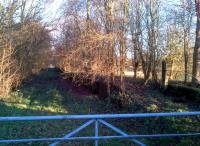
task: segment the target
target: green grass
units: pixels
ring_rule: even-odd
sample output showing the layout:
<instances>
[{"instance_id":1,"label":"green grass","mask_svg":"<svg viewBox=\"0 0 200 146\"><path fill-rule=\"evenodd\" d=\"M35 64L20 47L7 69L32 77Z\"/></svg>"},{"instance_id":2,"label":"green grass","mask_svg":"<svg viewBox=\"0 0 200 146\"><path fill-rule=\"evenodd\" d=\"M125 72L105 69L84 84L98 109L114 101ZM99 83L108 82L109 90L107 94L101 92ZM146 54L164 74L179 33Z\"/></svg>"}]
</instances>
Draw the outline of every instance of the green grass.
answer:
<instances>
[{"instance_id":1,"label":"green grass","mask_svg":"<svg viewBox=\"0 0 200 146\"><path fill-rule=\"evenodd\" d=\"M134 95L134 102L130 105L122 109L117 108L116 106L106 101L100 101L96 96L82 97L74 96L70 91L66 91L60 81L55 77L59 75L48 71L41 74L23 83L23 84L20 88L13 92L7 97L0 97L0 116L36 116L44 115L89 114L123 113L159 112L180 111L192 111L200 109L198 103L176 103L172 101L170 97L165 96L157 91L148 91L144 97ZM56 121L51 121L7 122L1 123L0 132L0 139L32 138L57 137L62 137L72 130L85 122L86 121L70 120L64 120ZM198 118L184 117L186 118L156 118L121 120L123 119L115 120L109 120L109 122L119 127L130 134L146 134L161 133L200 132L200 123ZM151 146L167 146L171 145L186 146L196 146L200 145L198 138L192 138L173 139L166 138L168 139L143 139L142 141ZM99 146L131 146L131 142L127 141L111 140L113 141L102 141ZM87 146L94 145L94 142L88 142L73 142L63 143L60 145L79 146ZM76 136L90 136L94 135L93 125ZM115 133L102 126L101 125L100 135L110 135ZM32 145L35 146L44 146L50 143L27 143L25 144L15 144L22 146Z\"/></svg>"}]
</instances>

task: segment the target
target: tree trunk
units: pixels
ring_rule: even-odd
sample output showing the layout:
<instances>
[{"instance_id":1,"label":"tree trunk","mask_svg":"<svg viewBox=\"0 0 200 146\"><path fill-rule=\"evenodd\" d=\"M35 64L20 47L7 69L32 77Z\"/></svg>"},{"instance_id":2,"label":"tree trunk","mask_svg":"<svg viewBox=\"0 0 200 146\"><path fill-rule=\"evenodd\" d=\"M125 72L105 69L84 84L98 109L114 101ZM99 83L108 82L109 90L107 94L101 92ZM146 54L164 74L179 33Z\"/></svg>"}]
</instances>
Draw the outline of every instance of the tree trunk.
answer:
<instances>
[{"instance_id":1,"label":"tree trunk","mask_svg":"<svg viewBox=\"0 0 200 146\"><path fill-rule=\"evenodd\" d=\"M91 0L87 0L87 20L91 19L90 18L91 10Z\"/></svg>"},{"instance_id":2,"label":"tree trunk","mask_svg":"<svg viewBox=\"0 0 200 146\"><path fill-rule=\"evenodd\" d=\"M195 85L199 84L200 80L200 0L195 0L196 10L197 19L196 34L196 40L194 49L193 60L193 69L192 84Z\"/></svg>"},{"instance_id":3,"label":"tree trunk","mask_svg":"<svg viewBox=\"0 0 200 146\"><path fill-rule=\"evenodd\" d=\"M132 62L134 69L134 77L136 80L137 76L137 72L139 64L138 59L137 61L137 57L134 57L134 60L132 61L133 63ZM136 54L136 50L135 53L133 54Z\"/></svg>"},{"instance_id":4,"label":"tree trunk","mask_svg":"<svg viewBox=\"0 0 200 146\"><path fill-rule=\"evenodd\" d=\"M166 78L167 80L166 76L167 78L167 70L166 61L162 61L162 88L165 89L166 89L167 85Z\"/></svg>"},{"instance_id":5,"label":"tree trunk","mask_svg":"<svg viewBox=\"0 0 200 146\"><path fill-rule=\"evenodd\" d=\"M120 40L120 87L122 95L125 95L125 88L124 77L125 63L125 51L126 47L125 40L124 36L120 38L122 38L122 40Z\"/></svg>"},{"instance_id":6,"label":"tree trunk","mask_svg":"<svg viewBox=\"0 0 200 146\"><path fill-rule=\"evenodd\" d=\"M114 83L115 77L115 72L114 68L115 64L114 65L115 61L115 54L114 41L115 40L111 39L109 41L108 39L107 55L107 59L106 57L107 63L107 88L108 96L110 96L111 92L111 87ZM113 0L107 0L109 1L104 1L104 5L106 13L105 18L106 21L105 22L106 33L108 34L113 32L113 27L114 23L112 19L113 17Z\"/></svg>"},{"instance_id":7,"label":"tree trunk","mask_svg":"<svg viewBox=\"0 0 200 146\"><path fill-rule=\"evenodd\" d=\"M185 76L184 80L185 84L187 83L188 73L188 51L187 53L188 47L188 43L187 36L185 33L184 38L184 71L185 69L184 78Z\"/></svg>"}]
</instances>

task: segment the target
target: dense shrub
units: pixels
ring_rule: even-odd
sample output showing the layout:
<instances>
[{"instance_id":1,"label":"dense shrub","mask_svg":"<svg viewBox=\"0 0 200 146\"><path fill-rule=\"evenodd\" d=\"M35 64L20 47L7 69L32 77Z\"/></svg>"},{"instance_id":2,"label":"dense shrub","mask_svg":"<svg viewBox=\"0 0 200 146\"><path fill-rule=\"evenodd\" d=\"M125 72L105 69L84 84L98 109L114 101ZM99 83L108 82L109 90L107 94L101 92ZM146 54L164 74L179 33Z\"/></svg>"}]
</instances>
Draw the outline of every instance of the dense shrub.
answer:
<instances>
[{"instance_id":1,"label":"dense shrub","mask_svg":"<svg viewBox=\"0 0 200 146\"><path fill-rule=\"evenodd\" d=\"M181 101L190 100L196 100L200 101L200 89L184 85L179 85L171 84L169 85L168 86L166 92L167 94L171 94L171 95L175 96L175 100Z\"/></svg>"},{"instance_id":2,"label":"dense shrub","mask_svg":"<svg viewBox=\"0 0 200 146\"><path fill-rule=\"evenodd\" d=\"M111 102L115 104L120 108L123 108L128 107L133 104L134 100L134 96L133 93L127 92L126 93L125 95L124 95L119 92L114 92L116 93L112 93L109 99L110 99Z\"/></svg>"}]
</instances>

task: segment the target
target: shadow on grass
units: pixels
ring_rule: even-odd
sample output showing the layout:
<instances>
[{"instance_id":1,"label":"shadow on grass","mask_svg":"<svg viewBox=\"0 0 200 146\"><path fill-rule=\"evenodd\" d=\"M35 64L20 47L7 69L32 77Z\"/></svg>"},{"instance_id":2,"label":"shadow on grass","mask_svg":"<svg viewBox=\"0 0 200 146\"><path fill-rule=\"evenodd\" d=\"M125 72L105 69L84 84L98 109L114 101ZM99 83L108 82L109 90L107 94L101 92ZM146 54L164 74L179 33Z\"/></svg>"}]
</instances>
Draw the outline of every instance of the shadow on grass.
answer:
<instances>
[{"instance_id":1,"label":"shadow on grass","mask_svg":"<svg viewBox=\"0 0 200 146\"><path fill-rule=\"evenodd\" d=\"M35 138L58 137L62 137L85 122L86 121L70 120L54 120L50 121L34 121L12 122L4 122L0 123L1 124L0 133L0 139L10 139L31 138ZM191 127L195 130L199 130L199 124L194 126L195 122L190 121L194 119L188 119L186 118L178 120L174 118L170 119L165 118L163 119L153 118L149 118L145 120L138 119L126 120L107 120L116 125L127 132L131 134L142 134L171 133L188 131ZM41 110L32 110L22 107L15 105L15 106L3 103L0 103L1 116L19 116L24 115L22 116L37 115L51 115L62 114L60 113L43 111ZM196 146L200 144L198 138L175 139L171 138L167 138L165 139L148 139L142 140L147 144L151 146L160 146L158 145L167 146L171 145L184 146ZM113 140L115 141L101 141L102 145L107 146L131 146L131 142L127 141L119 141ZM91 146L95 144L92 142L69 142L67 143L62 143L62 145L79 146ZM93 125L79 134L76 136L92 136L94 133L94 125ZM51 143L39 142L41 143L35 143L15 144L16 145L25 146L29 145L34 146L45 146ZM101 127L101 133L105 135L112 135L114 134L105 127ZM14 146L14 144L10 144L9 146ZM0 145L1 146L7 146L4 144ZM183 124L188 126L183 126Z\"/></svg>"},{"instance_id":2,"label":"shadow on grass","mask_svg":"<svg viewBox=\"0 0 200 146\"><path fill-rule=\"evenodd\" d=\"M0 138L1 140L6 139L21 139L26 138L24 139L33 138L45 138L50 137L48 138L62 137L65 135L64 134L68 133L75 128L80 125L83 124L84 120L77 121L75 120L51 120L49 121L25 121L5 122L1 122L0 134ZM4 103L0 103L0 106L1 116L19 116L24 115L22 116L38 115L50 115L61 114L59 113L53 113L40 110L37 110L23 109L19 107L11 105L5 105ZM21 146L25 146L29 145L38 146L42 146L50 144L49 142L36 142L32 143L27 143L7 144L0 144L0 146L14 146L12 145ZM90 131L86 131L85 134L89 134ZM75 145L74 144L67 143L65 144L69 145ZM90 145L90 141L86 143ZM81 145L83 144L79 144L77 145Z\"/></svg>"},{"instance_id":3,"label":"shadow on grass","mask_svg":"<svg viewBox=\"0 0 200 146\"><path fill-rule=\"evenodd\" d=\"M74 129L86 122L85 120L51 120L49 121L25 121L5 122L1 122L0 135L0 140L11 139L20 139L45 138L49 138L62 137L73 130ZM57 113L53 112L53 113L40 110L34 110L26 109L22 107L15 105L7 105L1 101L0 106L0 110L1 116L22 116L38 115L36 116L43 115L54 115L59 114L61 113ZM0 146L30 146L45 146L50 144L52 142L35 142L33 143L29 142L31 143L27 143L5 144L0 144ZM113 140L109 141L101 141L102 145L115 146L122 146L131 145L131 142L127 141ZM61 145L66 146L66 145L73 146L90 146L94 145L94 141L86 141L76 142L72 141L74 142L69 142L61 143ZM89 126L89 127L78 134L75 136L94 136L94 125ZM106 128L104 132L109 133Z\"/></svg>"},{"instance_id":4,"label":"shadow on grass","mask_svg":"<svg viewBox=\"0 0 200 146\"><path fill-rule=\"evenodd\" d=\"M124 113L151 112L157 112L157 108L156 105L160 105L164 111L175 110L179 108L183 109L185 106L180 106L170 101L164 101L160 98L153 98L149 97L146 101L141 100L134 103L132 109L117 109L112 105L93 97L77 97L69 90L65 86L60 75L60 72L52 69L48 69L42 71L37 75L25 80L21 87L17 91L13 92L10 98L4 99L0 102L0 116L26 116L41 115L82 114ZM83 121L60 120L62 121L50 121L16 122L9 122L1 123L0 134L1 139L31 138L57 137L61 137L83 123ZM167 133L175 133L186 132L192 130L200 131L200 125L195 118L186 118L181 119L173 118L162 118L164 119L157 118L139 119L121 120L123 119L115 120L110 120L110 122L131 134L144 134ZM195 139L157 139L143 141L149 145L155 146L159 145L166 146L172 145L187 146L189 145L194 146L198 145L199 140ZM129 146L132 144L128 142L111 141L103 144L105 146ZM93 145L93 142L79 143L70 142L62 145L79 146L84 146ZM83 132L83 137L94 133L94 126ZM48 143L25 143L24 145L39 145L41 146L48 145ZM104 127L101 131L105 134L109 135L110 132ZM195 123L197 125L191 125Z\"/></svg>"},{"instance_id":5,"label":"shadow on grass","mask_svg":"<svg viewBox=\"0 0 200 146\"><path fill-rule=\"evenodd\" d=\"M41 110L45 109L46 108L52 108L52 111L56 110L57 111L61 111L66 114L81 114L98 113L102 112L101 110L101 106L106 106L96 98L94 97L79 97L75 96L70 89L67 89L60 74L62 74L61 73L53 69L42 70L38 75L32 77L28 80L24 82L22 86L19 89L19 93L22 94L21 96L29 101L29 106L31 107L35 106L39 106ZM99 106L94 105L94 103L99 103Z\"/></svg>"}]
</instances>

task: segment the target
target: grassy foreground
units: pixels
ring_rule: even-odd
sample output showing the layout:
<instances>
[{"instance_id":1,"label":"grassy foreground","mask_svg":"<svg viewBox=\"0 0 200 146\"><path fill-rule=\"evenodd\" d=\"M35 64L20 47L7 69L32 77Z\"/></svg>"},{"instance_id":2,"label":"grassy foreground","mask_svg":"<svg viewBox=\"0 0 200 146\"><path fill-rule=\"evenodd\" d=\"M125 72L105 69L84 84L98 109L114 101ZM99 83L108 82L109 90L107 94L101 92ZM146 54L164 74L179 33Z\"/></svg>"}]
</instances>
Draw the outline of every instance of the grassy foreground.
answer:
<instances>
[{"instance_id":1,"label":"grassy foreground","mask_svg":"<svg viewBox=\"0 0 200 146\"><path fill-rule=\"evenodd\" d=\"M145 97L141 97L137 95L134 95L135 99L131 105L124 109L120 109L107 101L100 101L97 97L93 96L77 97L71 91L66 89L58 73L50 71L43 71L37 76L33 77L25 82L22 86L7 97L0 97L0 116L27 116L38 115L36 116L44 115L89 114L121 113L131 113L177 111L192 111L200 109L198 103L175 103L168 97L156 91L148 91ZM198 132L200 131L200 117L185 117L183 118L156 118L121 120L110 120L109 122L119 127L128 133L131 134L179 133ZM62 137L75 128L81 125L84 121L60 120L62 121L46 121L12 122L2 122L0 128L0 139L32 138ZM200 145L199 137L195 138L183 138L175 139L171 138L159 139L142 139L143 142L151 146L172 146L176 145L181 146L196 146ZM106 146L131 146L132 142L126 141L113 140L111 141L102 141L99 145ZM88 142L74 142L62 143L59 145L76 146L86 146L94 145L94 142ZM76 136L90 136L94 135L94 124ZM100 135L110 135L116 134L101 125ZM25 146L30 145L39 146L37 145L44 146L50 143L27 143L25 144L14 144L16 145Z\"/></svg>"}]
</instances>

